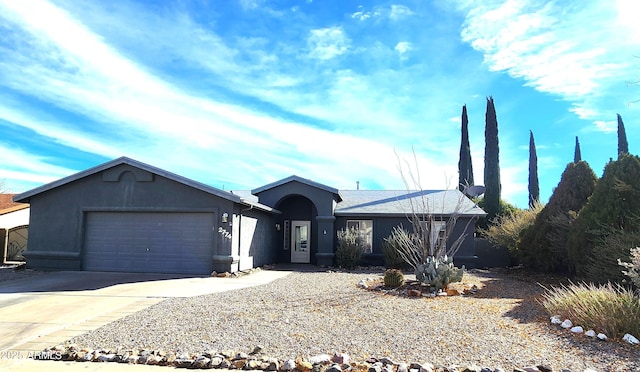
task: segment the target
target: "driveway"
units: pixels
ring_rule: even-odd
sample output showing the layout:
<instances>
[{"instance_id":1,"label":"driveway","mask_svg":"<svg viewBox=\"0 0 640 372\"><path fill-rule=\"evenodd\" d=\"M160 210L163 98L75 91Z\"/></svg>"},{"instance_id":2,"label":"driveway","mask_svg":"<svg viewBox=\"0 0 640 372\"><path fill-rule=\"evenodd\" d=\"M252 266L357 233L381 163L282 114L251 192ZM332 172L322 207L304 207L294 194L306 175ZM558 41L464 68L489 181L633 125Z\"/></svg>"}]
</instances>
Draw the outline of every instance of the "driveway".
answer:
<instances>
[{"instance_id":1,"label":"driveway","mask_svg":"<svg viewBox=\"0 0 640 372\"><path fill-rule=\"evenodd\" d=\"M188 297L244 288L267 283L287 275L289 271L261 271L235 278L189 277L160 274L89 272L51 272L36 276L0 283L0 369L16 369L33 369L40 366L50 372L52 367L75 368L61 362L55 364L29 360L33 355L46 347L55 345L155 304L167 298L178 297ZM77 363L85 370L95 370L99 366L90 367L84 363Z\"/></svg>"}]
</instances>

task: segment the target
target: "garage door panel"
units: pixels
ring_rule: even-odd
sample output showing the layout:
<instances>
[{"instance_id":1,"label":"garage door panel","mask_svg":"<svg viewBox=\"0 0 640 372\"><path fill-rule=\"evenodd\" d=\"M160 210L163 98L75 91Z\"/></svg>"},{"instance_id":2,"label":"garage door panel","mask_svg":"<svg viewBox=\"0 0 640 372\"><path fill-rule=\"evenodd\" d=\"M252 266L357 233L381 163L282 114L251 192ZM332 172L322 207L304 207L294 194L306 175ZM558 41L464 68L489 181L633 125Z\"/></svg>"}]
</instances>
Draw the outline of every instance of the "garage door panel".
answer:
<instances>
[{"instance_id":1,"label":"garage door panel","mask_svg":"<svg viewBox=\"0 0 640 372\"><path fill-rule=\"evenodd\" d=\"M84 270L145 272L209 274L212 268L212 256L214 240L214 215L210 213L108 212L89 212L86 219L85 258Z\"/></svg>"}]
</instances>

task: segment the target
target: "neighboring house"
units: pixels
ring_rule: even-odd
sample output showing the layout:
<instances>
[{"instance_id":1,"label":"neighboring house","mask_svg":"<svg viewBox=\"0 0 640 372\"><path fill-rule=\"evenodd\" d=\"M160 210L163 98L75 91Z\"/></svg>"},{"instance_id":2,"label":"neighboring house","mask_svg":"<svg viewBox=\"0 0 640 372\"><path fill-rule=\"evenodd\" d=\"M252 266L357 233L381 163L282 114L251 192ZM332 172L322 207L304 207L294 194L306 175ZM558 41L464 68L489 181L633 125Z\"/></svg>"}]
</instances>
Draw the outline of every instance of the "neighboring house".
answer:
<instances>
[{"instance_id":1,"label":"neighboring house","mask_svg":"<svg viewBox=\"0 0 640 372\"><path fill-rule=\"evenodd\" d=\"M23 252L27 249L29 214L29 204L15 203L13 201L14 194L0 194L0 249L2 249L2 263L11 263L23 261Z\"/></svg>"},{"instance_id":2,"label":"neighboring house","mask_svg":"<svg viewBox=\"0 0 640 372\"><path fill-rule=\"evenodd\" d=\"M186 273L204 275L214 271L237 271L276 262L309 263L328 266L334 264L337 231L349 227L358 228L371 246L365 257L369 262L381 264L383 260L382 242L394 226L403 225L409 229L407 199L426 197L443 218L456 211L461 215L453 235L461 234L466 226L468 234L455 262L473 267L475 226L464 221L486 214L457 190L419 192L358 190L342 191L309 180L294 176L248 191L226 192L128 158L123 157L15 196L15 201L31 203L29 250L25 254L29 267L45 269Z\"/></svg>"}]
</instances>

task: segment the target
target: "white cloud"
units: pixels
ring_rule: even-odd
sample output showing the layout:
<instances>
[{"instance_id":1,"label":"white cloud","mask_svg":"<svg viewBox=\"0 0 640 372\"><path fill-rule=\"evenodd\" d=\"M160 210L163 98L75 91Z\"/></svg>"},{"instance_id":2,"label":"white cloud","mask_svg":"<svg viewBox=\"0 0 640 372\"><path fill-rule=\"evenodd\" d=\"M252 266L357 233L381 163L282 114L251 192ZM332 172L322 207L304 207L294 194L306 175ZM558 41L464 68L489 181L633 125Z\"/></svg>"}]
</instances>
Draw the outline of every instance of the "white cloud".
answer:
<instances>
[{"instance_id":1,"label":"white cloud","mask_svg":"<svg viewBox=\"0 0 640 372\"><path fill-rule=\"evenodd\" d=\"M581 119L591 119L598 116L599 113L594 109L585 107L577 106L574 104L572 108L568 111L570 111L574 113Z\"/></svg>"},{"instance_id":2,"label":"white cloud","mask_svg":"<svg viewBox=\"0 0 640 372\"><path fill-rule=\"evenodd\" d=\"M262 4L264 3L264 0L239 0L239 2L244 10L252 10L257 8Z\"/></svg>"},{"instance_id":3,"label":"white cloud","mask_svg":"<svg viewBox=\"0 0 640 372\"><path fill-rule=\"evenodd\" d=\"M626 16L634 7L638 9L637 2L619 0L617 8L608 3L589 1L573 4L564 2L558 3L536 0L508 0L504 1L471 2L461 3L460 7L465 11L466 17L461 33L462 40L484 54L484 60L491 71L504 71L513 77L523 79L525 84L543 92L553 94L573 103L572 111L582 119L603 119L611 113L600 109L621 97L621 83L627 81L637 66L631 62L632 51L640 48L639 38L628 36L637 34L640 29L637 22ZM598 129L606 130L603 126L594 123Z\"/></svg>"},{"instance_id":4,"label":"white cloud","mask_svg":"<svg viewBox=\"0 0 640 372\"><path fill-rule=\"evenodd\" d=\"M609 133L616 132L617 130L617 122L615 121L605 121L596 120L594 123L598 130L603 131L601 132Z\"/></svg>"},{"instance_id":5,"label":"white cloud","mask_svg":"<svg viewBox=\"0 0 640 372\"><path fill-rule=\"evenodd\" d=\"M398 188L399 184L393 147L388 144L344 133L336 133L254 112L248 108L216 102L208 98L191 95L151 74L107 45L101 38L65 12L46 3L41 3L44 17L16 5L9 18L22 29L33 50L32 59L23 59L18 55L0 62L8 77L3 83L26 94L37 92L37 98L88 119L85 125L74 126L67 123L53 121L28 106L0 105L0 117L8 122L33 130L48 141L111 158L126 155L205 182L217 182L215 177L226 179L227 183L252 187L263 184L267 178L285 176L303 169L306 176L341 188L346 179L350 186L353 178L366 179L373 173L388 186ZM353 96L341 104L354 109L353 103L363 102L357 92L369 90L369 83L360 76L348 73L338 76L335 99L342 101L347 91ZM316 30L316 49L322 49L317 58L344 51L347 40L340 28ZM436 174L452 172L450 165L420 157L420 161ZM47 160L24 158L37 164L38 168L23 166L35 175L45 165L49 171L41 174L60 174ZM49 56L55 56L64 70L48 68ZM431 178L428 188L442 188L444 179ZM368 109L380 103L372 101L370 106L361 106L362 112L372 116ZM237 172L252 167L260 172ZM403 126L392 117L387 121L399 124L394 130ZM14 175L28 179L12 170ZM345 115L354 111L344 110Z\"/></svg>"},{"instance_id":6,"label":"white cloud","mask_svg":"<svg viewBox=\"0 0 640 372\"><path fill-rule=\"evenodd\" d=\"M358 11L354 12L351 16L351 18L356 19L360 21L364 21L370 18L371 16L371 12L365 11L364 10L363 6L359 5L361 6L358 6Z\"/></svg>"},{"instance_id":7,"label":"white cloud","mask_svg":"<svg viewBox=\"0 0 640 372\"><path fill-rule=\"evenodd\" d=\"M404 5L400 5L395 4L391 5L390 14L389 16L391 20L396 21L400 20L401 19L415 14L411 9Z\"/></svg>"},{"instance_id":8,"label":"white cloud","mask_svg":"<svg viewBox=\"0 0 640 372\"><path fill-rule=\"evenodd\" d=\"M307 43L310 57L315 59L328 60L345 53L348 50L350 42L340 27L330 27L332 28L315 29L310 31L310 35L307 39Z\"/></svg>"},{"instance_id":9,"label":"white cloud","mask_svg":"<svg viewBox=\"0 0 640 372\"><path fill-rule=\"evenodd\" d=\"M9 192L21 192L42 184L51 182L57 179L67 176L77 171L53 164L53 159L38 155L32 153L8 144L0 142L0 174L3 176L1 180L6 182L5 186Z\"/></svg>"},{"instance_id":10,"label":"white cloud","mask_svg":"<svg viewBox=\"0 0 640 372\"><path fill-rule=\"evenodd\" d=\"M406 41L400 41L402 42L398 42L394 48L398 53L401 57L403 56L413 48L411 43Z\"/></svg>"}]
</instances>

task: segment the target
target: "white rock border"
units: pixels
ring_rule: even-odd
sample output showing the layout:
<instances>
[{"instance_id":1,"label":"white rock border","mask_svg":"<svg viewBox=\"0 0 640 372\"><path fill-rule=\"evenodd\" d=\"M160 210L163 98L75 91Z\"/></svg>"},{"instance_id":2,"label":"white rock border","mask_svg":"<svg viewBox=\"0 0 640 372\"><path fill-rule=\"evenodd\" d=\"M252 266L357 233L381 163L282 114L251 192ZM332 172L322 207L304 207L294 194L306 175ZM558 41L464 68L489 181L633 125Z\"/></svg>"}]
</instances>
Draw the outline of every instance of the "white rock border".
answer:
<instances>
[{"instance_id":1,"label":"white rock border","mask_svg":"<svg viewBox=\"0 0 640 372\"><path fill-rule=\"evenodd\" d=\"M563 328L568 330L573 333L578 334L584 333L585 336L592 338L596 337L600 340L605 341L609 339L605 334L601 333L596 334L594 330L590 329L587 331L585 333L583 327L579 326L574 326L571 320L567 319L563 320L558 315L554 315L550 317L550 323L554 325L558 325ZM635 345L640 344L640 340L628 333L623 336L622 340L630 344Z\"/></svg>"}]
</instances>

